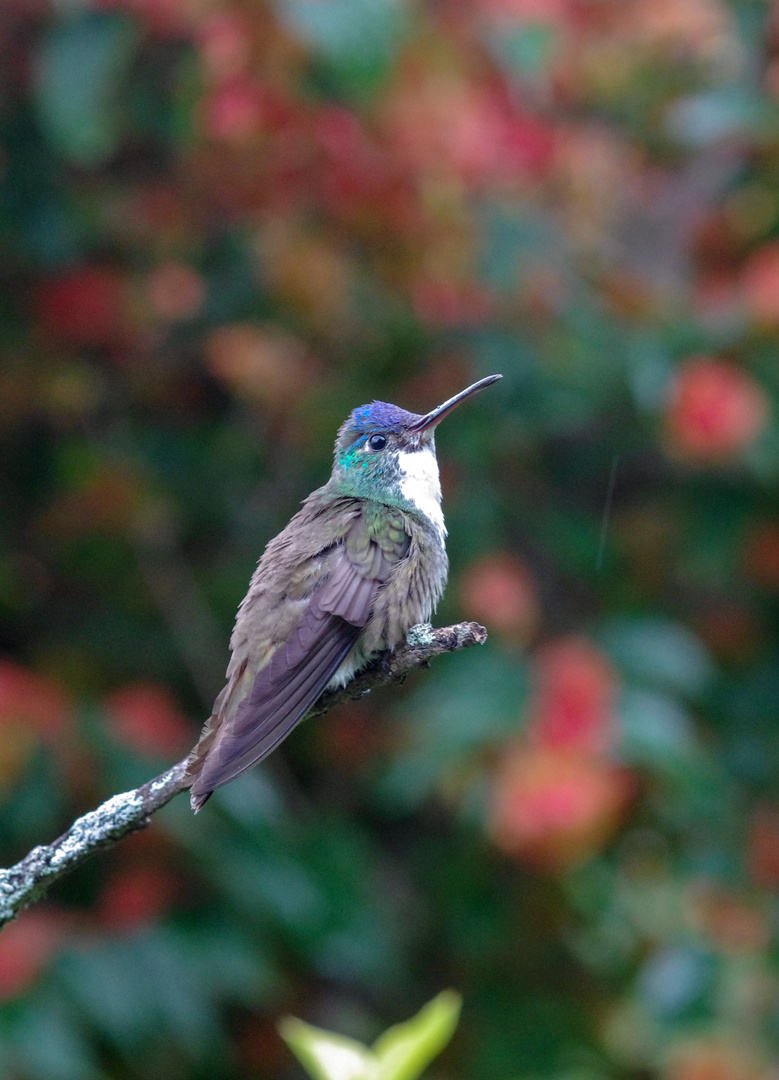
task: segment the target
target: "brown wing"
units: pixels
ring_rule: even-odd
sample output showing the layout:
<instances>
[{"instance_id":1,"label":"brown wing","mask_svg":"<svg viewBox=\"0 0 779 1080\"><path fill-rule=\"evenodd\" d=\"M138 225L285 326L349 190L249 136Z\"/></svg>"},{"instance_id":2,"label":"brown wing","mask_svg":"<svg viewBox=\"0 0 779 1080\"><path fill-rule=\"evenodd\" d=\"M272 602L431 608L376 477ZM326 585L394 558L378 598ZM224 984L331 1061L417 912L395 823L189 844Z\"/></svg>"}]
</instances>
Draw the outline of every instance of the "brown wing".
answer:
<instances>
[{"instance_id":1,"label":"brown wing","mask_svg":"<svg viewBox=\"0 0 779 1080\"><path fill-rule=\"evenodd\" d=\"M373 538L374 529L360 516L332 555L332 571L310 598L300 623L258 673L251 688L234 713L217 728L191 788L192 809L199 810L215 788L231 780L269 754L283 740L317 700L356 641L369 618L378 589L387 578L396 562L406 554L410 541L383 545Z\"/></svg>"}]
</instances>

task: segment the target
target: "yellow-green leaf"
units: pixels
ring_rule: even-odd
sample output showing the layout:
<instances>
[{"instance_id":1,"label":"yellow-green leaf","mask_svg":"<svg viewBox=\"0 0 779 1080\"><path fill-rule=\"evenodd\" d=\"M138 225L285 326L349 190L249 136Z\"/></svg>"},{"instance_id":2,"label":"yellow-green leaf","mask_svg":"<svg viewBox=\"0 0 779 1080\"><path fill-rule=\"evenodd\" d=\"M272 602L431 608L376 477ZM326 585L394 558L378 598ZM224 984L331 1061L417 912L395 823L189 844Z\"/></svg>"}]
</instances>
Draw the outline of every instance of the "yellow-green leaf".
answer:
<instances>
[{"instance_id":1,"label":"yellow-green leaf","mask_svg":"<svg viewBox=\"0 0 779 1080\"><path fill-rule=\"evenodd\" d=\"M378 1080L378 1063L373 1052L356 1041L315 1027L293 1017L287 1017L279 1023L279 1030L282 1037L304 1067L315 1080Z\"/></svg>"},{"instance_id":2,"label":"yellow-green leaf","mask_svg":"<svg viewBox=\"0 0 779 1080\"><path fill-rule=\"evenodd\" d=\"M415 1017L388 1030L377 1040L372 1049L378 1064L376 1080L417 1080L428 1064L448 1043L456 1028L461 1008L461 997L452 990L443 992L421 1009Z\"/></svg>"}]
</instances>

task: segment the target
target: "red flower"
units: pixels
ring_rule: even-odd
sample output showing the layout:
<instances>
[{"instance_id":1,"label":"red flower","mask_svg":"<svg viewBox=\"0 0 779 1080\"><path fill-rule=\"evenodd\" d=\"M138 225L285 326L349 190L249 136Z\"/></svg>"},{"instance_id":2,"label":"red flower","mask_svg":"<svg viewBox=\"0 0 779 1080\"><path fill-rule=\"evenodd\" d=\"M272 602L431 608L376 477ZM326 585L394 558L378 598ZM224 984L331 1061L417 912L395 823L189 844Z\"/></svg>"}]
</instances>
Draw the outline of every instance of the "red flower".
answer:
<instances>
[{"instance_id":1,"label":"red flower","mask_svg":"<svg viewBox=\"0 0 779 1080\"><path fill-rule=\"evenodd\" d=\"M774 589L779 588L779 524L766 522L754 526L748 537L745 552L746 570L752 580L765 587Z\"/></svg>"},{"instance_id":2,"label":"red flower","mask_svg":"<svg viewBox=\"0 0 779 1080\"><path fill-rule=\"evenodd\" d=\"M120 344L126 335L127 325L125 306L125 283L120 273L110 267L95 265L75 269L41 284L37 294L37 318L46 332L68 344L78 346L105 347Z\"/></svg>"},{"instance_id":3,"label":"red flower","mask_svg":"<svg viewBox=\"0 0 779 1080\"><path fill-rule=\"evenodd\" d=\"M65 695L52 681L37 673L6 660L0 660L0 728L10 725L23 725L44 737L51 737L62 733L68 722L69 711Z\"/></svg>"},{"instance_id":4,"label":"red flower","mask_svg":"<svg viewBox=\"0 0 779 1080\"><path fill-rule=\"evenodd\" d=\"M207 135L224 142L240 144L249 141L261 133L266 126L267 114L267 97L264 89L248 75L240 74L216 87L204 98L201 111L202 125Z\"/></svg>"},{"instance_id":5,"label":"red flower","mask_svg":"<svg viewBox=\"0 0 779 1080\"><path fill-rule=\"evenodd\" d=\"M195 732L166 689L151 682L137 682L111 694L106 701L106 705L112 733L121 741L139 753L151 756L171 757L184 752L194 740Z\"/></svg>"},{"instance_id":6,"label":"red flower","mask_svg":"<svg viewBox=\"0 0 779 1080\"><path fill-rule=\"evenodd\" d=\"M412 285L411 298L414 309L420 321L428 325L442 327L484 322L490 313L490 302L488 292L482 287L475 283L422 274Z\"/></svg>"},{"instance_id":7,"label":"red flower","mask_svg":"<svg viewBox=\"0 0 779 1080\"><path fill-rule=\"evenodd\" d=\"M422 216L412 179L395 155L348 109L335 105L323 105L311 117L311 135L319 148L316 170L316 185L326 212L339 222L367 236L384 235L388 230L394 235L418 234Z\"/></svg>"},{"instance_id":8,"label":"red flower","mask_svg":"<svg viewBox=\"0 0 779 1080\"><path fill-rule=\"evenodd\" d=\"M388 732L368 705L362 702L351 702L347 705L337 708L328 714L327 722L317 725L316 730L319 755L325 764L341 772L358 772L368 767L387 746Z\"/></svg>"},{"instance_id":9,"label":"red flower","mask_svg":"<svg viewBox=\"0 0 779 1080\"><path fill-rule=\"evenodd\" d=\"M546 121L518 109L502 85L470 81L455 71L408 79L388 103L388 129L399 158L415 172L436 174L449 173L465 184L503 183L535 177L551 165L556 139L555 132Z\"/></svg>"},{"instance_id":10,"label":"red flower","mask_svg":"<svg viewBox=\"0 0 779 1080\"><path fill-rule=\"evenodd\" d=\"M24 768L41 740L54 740L65 732L69 718L69 711L64 694L49 680L9 661L0 661L0 791L13 784Z\"/></svg>"},{"instance_id":11,"label":"red flower","mask_svg":"<svg viewBox=\"0 0 779 1080\"><path fill-rule=\"evenodd\" d=\"M55 952L63 934L62 917L52 909L37 909L22 912L15 920L3 928L0 938L0 1000L6 1000L19 996L31 986Z\"/></svg>"},{"instance_id":12,"label":"red flower","mask_svg":"<svg viewBox=\"0 0 779 1080\"><path fill-rule=\"evenodd\" d=\"M508 24L513 22L521 24L548 24L558 26L564 25L569 18L569 0L478 0L478 6L484 14Z\"/></svg>"},{"instance_id":13,"label":"red flower","mask_svg":"<svg viewBox=\"0 0 779 1080\"><path fill-rule=\"evenodd\" d=\"M270 325L248 323L236 323L221 326L212 331L204 343L206 362L213 375L237 393L272 410L286 410L300 397L311 378L311 359L302 341L288 333Z\"/></svg>"},{"instance_id":14,"label":"red flower","mask_svg":"<svg viewBox=\"0 0 779 1080\"><path fill-rule=\"evenodd\" d=\"M162 264L152 271L146 282L147 301L154 314L164 321L173 322L194 317L200 309L205 297L205 286L202 278L191 268L179 262L169 261Z\"/></svg>"},{"instance_id":15,"label":"red flower","mask_svg":"<svg viewBox=\"0 0 779 1080\"><path fill-rule=\"evenodd\" d=\"M247 20L236 12L230 11L217 11L206 18L198 29L198 40L200 55L208 74L214 79L223 80L234 76L248 67L251 59L251 28Z\"/></svg>"},{"instance_id":16,"label":"red flower","mask_svg":"<svg viewBox=\"0 0 779 1080\"><path fill-rule=\"evenodd\" d=\"M109 879L100 898L98 913L104 924L116 930L129 930L155 921L168 910L177 891L177 882L170 870L158 865L130 865L119 868Z\"/></svg>"},{"instance_id":17,"label":"red flower","mask_svg":"<svg viewBox=\"0 0 779 1080\"><path fill-rule=\"evenodd\" d=\"M771 935L770 904L765 897L743 894L705 880L693 883L689 893L688 910L696 929L704 933L718 950L728 953L750 953L761 952L770 945Z\"/></svg>"},{"instance_id":18,"label":"red flower","mask_svg":"<svg viewBox=\"0 0 779 1080\"><path fill-rule=\"evenodd\" d=\"M747 863L751 879L760 887L771 890L779 890L779 806L766 804L758 808L751 821L747 839Z\"/></svg>"},{"instance_id":19,"label":"red flower","mask_svg":"<svg viewBox=\"0 0 779 1080\"><path fill-rule=\"evenodd\" d=\"M463 609L467 617L484 623L488 628L522 643L526 643L536 630L539 616L538 599L535 583L525 564L510 554L497 552L488 555L471 565L463 576L460 585L460 596Z\"/></svg>"},{"instance_id":20,"label":"red flower","mask_svg":"<svg viewBox=\"0 0 779 1080\"><path fill-rule=\"evenodd\" d=\"M592 644L583 638L565 637L552 642L539 649L534 658L536 685L529 709L528 736L532 742L549 749L573 751L589 754L599 754L611 749L615 735L615 720L614 709L617 684L616 676L607 658Z\"/></svg>"},{"instance_id":21,"label":"red flower","mask_svg":"<svg viewBox=\"0 0 779 1080\"><path fill-rule=\"evenodd\" d=\"M769 401L766 392L747 372L725 361L704 357L689 360L679 368L672 384L665 420L670 448L680 456L696 462L714 462L731 458L751 445L758 437L768 421Z\"/></svg>"},{"instance_id":22,"label":"red flower","mask_svg":"<svg viewBox=\"0 0 779 1080\"><path fill-rule=\"evenodd\" d=\"M524 744L520 744L509 750L501 762L492 786L488 815L488 829L494 841L501 850L541 868L561 871L586 860L600 850L617 826L633 789L632 778L624 769L581 753Z\"/></svg>"},{"instance_id":23,"label":"red flower","mask_svg":"<svg viewBox=\"0 0 779 1080\"><path fill-rule=\"evenodd\" d=\"M775 325L779 324L779 241L773 241L758 248L747 261L743 268L741 280L742 294L746 305L755 320L761 323Z\"/></svg>"},{"instance_id":24,"label":"red flower","mask_svg":"<svg viewBox=\"0 0 779 1080\"><path fill-rule=\"evenodd\" d=\"M744 1038L736 1038L730 1033L715 1033L683 1038L670 1048L665 1065L660 1074L662 1080L772 1080L775 1070L769 1065L760 1060L749 1040Z\"/></svg>"}]
</instances>

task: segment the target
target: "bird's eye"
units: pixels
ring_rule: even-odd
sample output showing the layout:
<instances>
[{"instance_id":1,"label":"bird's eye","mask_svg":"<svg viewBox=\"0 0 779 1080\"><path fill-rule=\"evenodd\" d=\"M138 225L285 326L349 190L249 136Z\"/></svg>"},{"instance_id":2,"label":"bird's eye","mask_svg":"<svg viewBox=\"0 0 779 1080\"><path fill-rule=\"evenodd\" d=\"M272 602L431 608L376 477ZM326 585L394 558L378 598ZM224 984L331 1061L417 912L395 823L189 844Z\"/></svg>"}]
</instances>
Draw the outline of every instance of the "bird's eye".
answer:
<instances>
[{"instance_id":1,"label":"bird's eye","mask_svg":"<svg viewBox=\"0 0 779 1080\"><path fill-rule=\"evenodd\" d=\"M368 442L369 448L374 451L380 451L387 445L387 439L385 435L376 433L369 437Z\"/></svg>"}]
</instances>

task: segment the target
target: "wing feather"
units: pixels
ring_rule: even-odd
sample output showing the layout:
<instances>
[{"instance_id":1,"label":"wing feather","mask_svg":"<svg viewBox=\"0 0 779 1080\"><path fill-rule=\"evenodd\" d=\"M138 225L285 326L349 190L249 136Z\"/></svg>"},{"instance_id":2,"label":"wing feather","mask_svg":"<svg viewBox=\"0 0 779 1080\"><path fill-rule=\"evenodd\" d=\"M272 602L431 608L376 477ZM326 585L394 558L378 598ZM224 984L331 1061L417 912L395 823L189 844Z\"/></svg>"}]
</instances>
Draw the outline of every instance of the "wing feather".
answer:
<instances>
[{"instance_id":1,"label":"wing feather","mask_svg":"<svg viewBox=\"0 0 779 1080\"><path fill-rule=\"evenodd\" d=\"M192 776L191 799L194 810L200 809L215 788L231 780L269 754L303 718L331 680L369 620L378 591L400 559L406 556L410 540L383 549L360 514L343 540L318 556L329 560L329 573L310 596L299 623L256 675L247 694L235 705L230 694L219 702L202 739L191 755L189 769Z\"/></svg>"},{"instance_id":2,"label":"wing feather","mask_svg":"<svg viewBox=\"0 0 779 1080\"><path fill-rule=\"evenodd\" d=\"M330 578L321 591L320 605L322 609L345 620L353 625L363 627L367 621L378 586L384 577L365 577L354 567L345 550Z\"/></svg>"},{"instance_id":3,"label":"wing feather","mask_svg":"<svg viewBox=\"0 0 779 1080\"><path fill-rule=\"evenodd\" d=\"M299 632L284 646L276 652L267 666L260 671L249 694L242 701L230 723L221 727L191 791L193 805L201 806L215 788L231 780L269 754L293 729L317 699L356 640L361 629L337 617L309 608Z\"/></svg>"}]
</instances>

